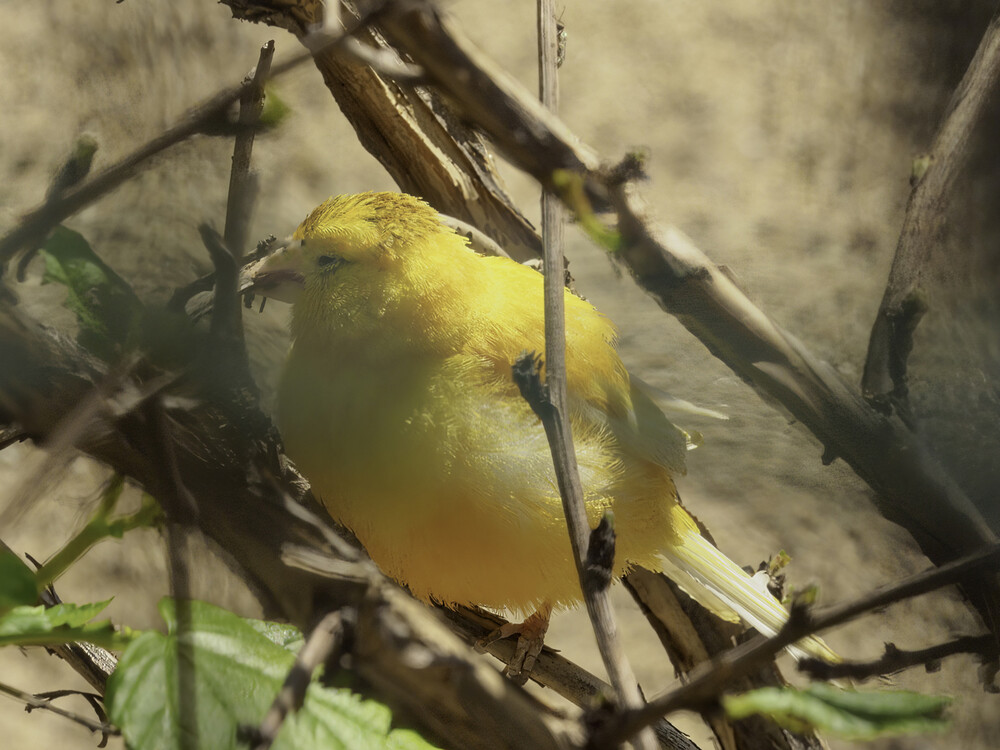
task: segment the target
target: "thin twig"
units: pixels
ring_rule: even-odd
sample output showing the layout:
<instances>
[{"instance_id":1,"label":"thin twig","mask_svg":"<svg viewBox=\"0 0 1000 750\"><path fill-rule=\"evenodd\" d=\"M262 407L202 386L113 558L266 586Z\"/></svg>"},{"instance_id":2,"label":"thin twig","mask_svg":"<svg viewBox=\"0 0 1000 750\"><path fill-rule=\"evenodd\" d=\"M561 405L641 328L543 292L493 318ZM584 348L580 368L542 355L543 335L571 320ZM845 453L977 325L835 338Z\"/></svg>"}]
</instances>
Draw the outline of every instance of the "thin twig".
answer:
<instances>
[{"instance_id":1,"label":"thin twig","mask_svg":"<svg viewBox=\"0 0 1000 750\"><path fill-rule=\"evenodd\" d=\"M563 234L564 210L556 197L549 190L542 188L542 232L544 255L545 380L550 409L541 416L550 445L575 561L585 602L603 662L621 708L637 708L645 703L636 678L619 638L616 620L609 593L615 546L614 533L606 517L591 535L578 469L570 422L565 351L565 304ZM559 99L558 76L558 37L554 0L537 0L537 33L540 99L547 110L557 112ZM634 747L651 750L657 746L655 737L648 728L633 737ZM594 540L603 540L603 545L595 544Z\"/></svg>"},{"instance_id":2,"label":"thin twig","mask_svg":"<svg viewBox=\"0 0 1000 750\"><path fill-rule=\"evenodd\" d=\"M239 130L235 138L229 187L224 235L226 247L230 248L238 264L244 252L249 226L257 191L256 179L250 169L253 145L260 116L263 110L265 94L264 85L268 79L275 48L274 41L270 40L261 47L258 62L253 72L244 79L244 87L240 97Z\"/></svg>"},{"instance_id":3,"label":"thin twig","mask_svg":"<svg viewBox=\"0 0 1000 750\"><path fill-rule=\"evenodd\" d=\"M90 171L97 148L97 143L90 135L82 135L74 145L73 151L55 176L46 193L45 202L49 203L61 196L64 192L84 179ZM39 235L28 242L28 249L18 261L15 278L20 282L24 281L28 266L35 254L40 248L45 239L45 235Z\"/></svg>"},{"instance_id":4,"label":"thin twig","mask_svg":"<svg viewBox=\"0 0 1000 750\"><path fill-rule=\"evenodd\" d=\"M67 711L52 704L51 700L40 698L0 682L0 692L23 702L30 708L47 710L72 721L94 732L98 732L106 736L120 736L120 730L109 724L102 722L96 722L72 712Z\"/></svg>"},{"instance_id":5,"label":"thin twig","mask_svg":"<svg viewBox=\"0 0 1000 750\"><path fill-rule=\"evenodd\" d=\"M221 341L235 344L233 353L244 356L245 349L243 345L242 318L239 289L240 283L240 274L235 253L217 232L208 225L199 225L199 233L215 267L214 277L215 287L210 325L210 334Z\"/></svg>"},{"instance_id":6,"label":"thin twig","mask_svg":"<svg viewBox=\"0 0 1000 750\"><path fill-rule=\"evenodd\" d=\"M36 697L46 700L51 701L55 699L70 696L77 696L83 698L91 707L97 716L100 722L108 724L108 717L103 706L103 694L90 693L83 691L71 689L61 689L36 694ZM102 737L97 747L102 748L106 747L110 734L108 733L102 733ZM25 711L29 714L34 707L26 705Z\"/></svg>"},{"instance_id":7,"label":"thin twig","mask_svg":"<svg viewBox=\"0 0 1000 750\"><path fill-rule=\"evenodd\" d=\"M924 272L931 255L941 242L953 185L969 159L968 140L983 116L992 95L1000 82L1000 8L991 19L972 61L953 95L929 153L914 163L927 168L922 174L915 172L913 178L915 186L911 193L885 291L870 336L861 389L867 401L886 413L895 407L902 416L908 416L906 373L908 357L913 345L913 333L926 309L926 303L920 290Z\"/></svg>"},{"instance_id":8,"label":"thin twig","mask_svg":"<svg viewBox=\"0 0 1000 750\"><path fill-rule=\"evenodd\" d=\"M808 636L852 620L865 613L954 583L978 568L995 564L1000 557L1000 542L948 564L919 573L900 582L879 588L855 600L811 612L801 605L793 605L788 621L776 635L769 638L759 637L728 652L711 662L702 664L689 674L687 683L649 702L645 707L611 718L606 725L597 729L591 737L590 748L607 747L619 744L641 727L679 710L698 710L715 703L720 695L732 685L733 681L749 674L759 665L769 661L784 648Z\"/></svg>"},{"instance_id":9,"label":"thin twig","mask_svg":"<svg viewBox=\"0 0 1000 750\"><path fill-rule=\"evenodd\" d=\"M197 321L210 314L214 306L214 299L189 305L192 298L201 293L214 291L217 274L213 271L175 290L167 304L167 310L188 315L192 321ZM240 271L237 283L237 291L241 295L253 286L253 275L257 269L256 263L271 254L277 246L277 238L272 235L258 243L257 248L251 253L243 257L240 263Z\"/></svg>"},{"instance_id":10,"label":"thin twig","mask_svg":"<svg viewBox=\"0 0 1000 750\"><path fill-rule=\"evenodd\" d=\"M623 582L655 631L679 674L686 674L699 664L728 652L734 645L754 636L741 623L725 622L702 607L662 573L654 573L642 568L634 568L624 577ZM710 707L702 712L702 717L714 734L719 750L753 750L764 747L774 750L823 750L826 746L814 732L806 730L793 734L768 717L760 716L749 717L737 722L729 721L724 713ZM741 692L764 687L780 687L787 684L774 661L760 664L747 678L735 680L728 685L728 690Z\"/></svg>"},{"instance_id":11,"label":"thin twig","mask_svg":"<svg viewBox=\"0 0 1000 750\"><path fill-rule=\"evenodd\" d=\"M999 653L996 639L990 634L975 636L963 636L942 644L918 650L903 650L890 643L886 643L883 657L867 662L847 661L834 664L811 658L805 658L797 664L797 669L815 680L851 679L857 681L863 681L872 677L889 675L922 664L928 672L939 671L941 659L954 655L965 653L977 654L984 658L995 659Z\"/></svg>"},{"instance_id":12,"label":"thin twig","mask_svg":"<svg viewBox=\"0 0 1000 750\"><path fill-rule=\"evenodd\" d=\"M255 741L255 750L268 750L276 739L282 725L289 714L300 709L305 699L306 691L317 668L325 663L336 663L344 644L345 636L345 621L342 611L327 613L310 634L300 651L282 686L259 727Z\"/></svg>"}]
</instances>

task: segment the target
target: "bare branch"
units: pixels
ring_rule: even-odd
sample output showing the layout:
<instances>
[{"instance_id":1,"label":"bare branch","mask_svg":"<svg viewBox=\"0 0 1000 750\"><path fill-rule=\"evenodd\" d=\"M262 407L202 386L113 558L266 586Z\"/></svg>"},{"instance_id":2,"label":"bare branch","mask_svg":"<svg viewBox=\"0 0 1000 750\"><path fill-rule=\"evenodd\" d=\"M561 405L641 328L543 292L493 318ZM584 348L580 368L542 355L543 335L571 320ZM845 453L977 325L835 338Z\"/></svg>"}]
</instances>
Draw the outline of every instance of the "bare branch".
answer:
<instances>
[{"instance_id":1,"label":"bare branch","mask_svg":"<svg viewBox=\"0 0 1000 750\"><path fill-rule=\"evenodd\" d=\"M121 735L119 730L110 724L103 722L96 722L53 705L51 699L35 696L8 685L0 683L0 692L8 695L26 704L27 709L43 709L68 719L96 733L101 733L104 737Z\"/></svg>"},{"instance_id":2,"label":"bare branch","mask_svg":"<svg viewBox=\"0 0 1000 750\"><path fill-rule=\"evenodd\" d=\"M715 659L731 650L734 645L753 636L743 625L722 620L697 603L664 575L639 568L628 572L623 581L663 644L678 674L686 674L701 663ZM755 750L764 746L776 750L823 750L825 745L815 732L791 733L767 717L755 716L731 723L723 713L710 707L702 712L702 717L714 733L721 750ZM746 678L737 679L728 684L728 689L734 691L749 690L765 686L781 687L787 684L773 661L764 661Z\"/></svg>"},{"instance_id":3,"label":"bare branch","mask_svg":"<svg viewBox=\"0 0 1000 750\"><path fill-rule=\"evenodd\" d=\"M609 594L614 558L615 536L608 516L591 534L578 469L569 417L567 375L565 353L565 293L564 281L563 210L555 194L542 189L542 232L544 255L545 393L550 408L543 409L533 402L532 407L542 420L549 441L573 553L586 607L603 661L621 708L637 708L645 703L635 675L619 638L616 620ZM547 110L554 112L558 109L557 39L555 6L553 0L537 0L537 34L540 99ZM646 729L631 739L636 749L651 750L657 745L653 733ZM526 389L514 374L523 394Z\"/></svg>"},{"instance_id":4,"label":"bare branch","mask_svg":"<svg viewBox=\"0 0 1000 750\"><path fill-rule=\"evenodd\" d=\"M892 643L886 643L884 655L879 659L867 662L844 662L833 664L810 658L802 659L796 667L814 680L827 680L848 679L856 681L863 681L872 677L888 675L922 664L928 672L939 671L941 660L949 656L965 653L977 654L986 659L996 659L999 653L996 638L991 634L977 636L963 636L948 642L917 650L901 650Z\"/></svg>"},{"instance_id":5,"label":"bare branch","mask_svg":"<svg viewBox=\"0 0 1000 750\"><path fill-rule=\"evenodd\" d=\"M85 178L90 171L95 153L98 147L97 143L90 135L83 135L78 139L70 156L64 163L50 185L45 197L46 205L60 196L67 190ZM16 275L17 281L24 281L29 263L45 239L44 233L26 242L28 249L18 261Z\"/></svg>"},{"instance_id":6,"label":"bare branch","mask_svg":"<svg viewBox=\"0 0 1000 750\"><path fill-rule=\"evenodd\" d=\"M212 276L215 283L210 330L224 345L228 345L234 355L244 360L242 317L240 299L240 271L235 253L211 227L203 224L198 227L203 242L211 257L215 270Z\"/></svg>"},{"instance_id":7,"label":"bare branch","mask_svg":"<svg viewBox=\"0 0 1000 750\"><path fill-rule=\"evenodd\" d=\"M551 690L582 709L591 710L608 702L613 695L613 689L608 683L570 661L553 649L545 647L539 655L530 675L530 679ZM470 645L477 644L488 634L496 630L506 622L503 618L483 610L460 608L455 609L439 608L439 612L445 617L452 629ZM652 726L661 745L668 750L698 750L696 745L682 732L668 722L664 720ZM485 650L505 664L510 663L515 653L515 644L509 639L491 642Z\"/></svg>"},{"instance_id":8,"label":"bare branch","mask_svg":"<svg viewBox=\"0 0 1000 750\"><path fill-rule=\"evenodd\" d=\"M997 10L990 22L972 61L953 95L929 153L915 162L914 182L884 295L871 332L862 381L862 390L869 403L888 414L895 406L902 416L908 416L906 373L908 357L913 346L913 333L926 309L926 302L919 287L929 258L941 241L954 181L966 165L969 155L967 145L970 135L981 120L987 104L1000 82L1000 10Z\"/></svg>"},{"instance_id":9,"label":"bare branch","mask_svg":"<svg viewBox=\"0 0 1000 750\"><path fill-rule=\"evenodd\" d=\"M554 402L555 381L551 362L546 362L546 383L542 383L540 376L540 360L536 354L530 353L521 357L513 366L513 378L522 395L542 422L549 443L574 557L583 595L605 666L609 673L619 701L623 705L641 705L643 701L636 681L617 636L617 627L608 595L614 544L612 532L610 559L606 553L599 562L591 557L591 548L597 549L590 532L570 432L565 404L565 380L562 410ZM554 276L561 300L563 292L561 273ZM565 379L565 365L563 361L561 374ZM626 683L631 684L631 691L625 687ZM546 314L547 323L551 318Z\"/></svg>"},{"instance_id":10,"label":"bare branch","mask_svg":"<svg viewBox=\"0 0 1000 750\"><path fill-rule=\"evenodd\" d=\"M264 104L264 84L269 76L275 47L272 39L262 46L257 64L253 72L244 79L244 90L240 97L239 130L236 136L230 178L224 234L225 241L238 263L245 251L247 234L257 191L256 179L250 171L252 151L257 126Z\"/></svg>"}]
</instances>

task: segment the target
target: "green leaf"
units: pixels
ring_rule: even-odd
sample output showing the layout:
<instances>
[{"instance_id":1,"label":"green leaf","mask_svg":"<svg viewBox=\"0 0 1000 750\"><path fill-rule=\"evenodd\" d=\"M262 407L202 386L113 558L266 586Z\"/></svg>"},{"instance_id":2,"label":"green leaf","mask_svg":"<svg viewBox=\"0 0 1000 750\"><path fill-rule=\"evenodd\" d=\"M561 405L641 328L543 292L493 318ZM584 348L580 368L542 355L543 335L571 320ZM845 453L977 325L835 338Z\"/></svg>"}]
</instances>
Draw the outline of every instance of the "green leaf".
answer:
<instances>
[{"instance_id":1,"label":"green leaf","mask_svg":"<svg viewBox=\"0 0 1000 750\"><path fill-rule=\"evenodd\" d=\"M189 744L221 750L245 746L239 742L240 727L258 727L296 658L287 647L294 644L297 631L286 626L244 620L231 613L202 602L190 602L191 628L179 634L176 612L172 600L162 600L160 607L169 633L146 632L128 648L109 681L106 699L110 719L121 728L131 750L172 750ZM363 699L344 688L327 688L314 681L309 687L303 708L285 720L275 747L284 750L306 750L338 747L425 750L432 747L415 733L391 728L392 716L388 707ZM185 686L195 716L181 716L179 697L178 642L189 648L193 664L192 684Z\"/></svg>"},{"instance_id":2,"label":"green leaf","mask_svg":"<svg viewBox=\"0 0 1000 750\"><path fill-rule=\"evenodd\" d=\"M108 621L90 622L110 603L106 601L83 605L64 603L51 607L39 606L15 606L0 617L0 645L35 645L48 646L81 641L89 642L107 648L122 648L133 639L130 633L118 633Z\"/></svg>"},{"instance_id":3,"label":"green leaf","mask_svg":"<svg viewBox=\"0 0 1000 750\"><path fill-rule=\"evenodd\" d=\"M289 624L251 619L247 618L243 621L274 643L294 653L298 652L304 642L304 637L299 629Z\"/></svg>"},{"instance_id":4,"label":"green leaf","mask_svg":"<svg viewBox=\"0 0 1000 750\"><path fill-rule=\"evenodd\" d=\"M769 716L787 728L799 731L810 728L852 740L868 740L887 735L912 734L945 730L950 723L943 717L944 710L953 700L946 696L932 696L906 691L865 691L845 690L823 683L816 683L803 690L791 688L764 688L733 696L723 696L722 703L730 718L739 719L758 713Z\"/></svg>"},{"instance_id":5,"label":"green leaf","mask_svg":"<svg viewBox=\"0 0 1000 750\"><path fill-rule=\"evenodd\" d=\"M272 85L268 84L265 87L265 97L262 111L258 120L258 123L261 128L267 130L275 129L284 122L291 113L291 110L287 103L278 95L277 88Z\"/></svg>"},{"instance_id":6,"label":"green leaf","mask_svg":"<svg viewBox=\"0 0 1000 750\"><path fill-rule=\"evenodd\" d=\"M553 188L574 213L577 221L594 241L612 253L620 251L624 242L622 236L616 231L604 225L596 215L586 194L582 176L570 170L556 169L551 176Z\"/></svg>"},{"instance_id":7,"label":"green leaf","mask_svg":"<svg viewBox=\"0 0 1000 750\"><path fill-rule=\"evenodd\" d=\"M142 304L129 285L97 256L81 234L59 225L51 234L41 251L46 264L42 283L60 283L68 288L67 307L75 313L80 326L78 338L79 344L104 360L112 358L121 348L137 325L143 308Z\"/></svg>"},{"instance_id":8,"label":"green leaf","mask_svg":"<svg viewBox=\"0 0 1000 750\"><path fill-rule=\"evenodd\" d=\"M7 612L11 607L34 604L38 597L38 593L36 581L34 574L22 560L14 553L8 549L0 548L0 613Z\"/></svg>"}]
</instances>

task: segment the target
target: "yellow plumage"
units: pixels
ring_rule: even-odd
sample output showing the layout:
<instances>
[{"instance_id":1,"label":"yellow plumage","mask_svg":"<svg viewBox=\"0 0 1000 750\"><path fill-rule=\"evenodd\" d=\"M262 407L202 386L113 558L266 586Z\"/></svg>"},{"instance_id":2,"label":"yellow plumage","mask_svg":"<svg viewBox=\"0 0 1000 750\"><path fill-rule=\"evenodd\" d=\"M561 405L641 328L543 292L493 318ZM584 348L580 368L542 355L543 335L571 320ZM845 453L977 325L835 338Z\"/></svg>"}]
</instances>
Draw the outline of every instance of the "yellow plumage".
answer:
<instances>
[{"instance_id":1,"label":"yellow plumage","mask_svg":"<svg viewBox=\"0 0 1000 750\"><path fill-rule=\"evenodd\" d=\"M542 276L508 259L479 257L420 200L403 194L369 193L331 199L315 210L296 231L293 244L269 260L258 278L262 294L293 302L293 343L279 391L279 424L287 449L333 517L355 533L378 565L421 599L449 604L475 604L522 611L576 603L581 595L544 430L511 379L511 364L523 351L544 351ZM634 565L673 571L684 588L719 612L735 609L761 628L775 629L785 617L783 608L705 540L679 503L671 476L683 471L685 437L631 381L615 349L615 327L587 302L566 293L566 349L570 417L588 513L593 525L607 508L614 512L617 535L615 575Z\"/></svg>"}]
</instances>

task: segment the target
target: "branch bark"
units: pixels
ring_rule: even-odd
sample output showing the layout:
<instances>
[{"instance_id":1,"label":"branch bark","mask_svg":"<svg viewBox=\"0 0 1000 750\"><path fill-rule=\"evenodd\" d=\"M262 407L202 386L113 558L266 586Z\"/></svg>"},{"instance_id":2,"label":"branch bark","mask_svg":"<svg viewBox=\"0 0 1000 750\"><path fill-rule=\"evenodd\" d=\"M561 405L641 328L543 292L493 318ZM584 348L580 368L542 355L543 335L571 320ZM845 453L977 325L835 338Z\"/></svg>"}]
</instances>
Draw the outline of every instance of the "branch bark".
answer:
<instances>
[{"instance_id":1,"label":"branch bark","mask_svg":"<svg viewBox=\"0 0 1000 750\"><path fill-rule=\"evenodd\" d=\"M623 581L656 633L679 674L689 674L699 664L720 658L749 635L742 625L723 621L693 600L664 575L639 568L630 572ZM824 750L826 744L813 732L792 733L764 716L752 716L734 723L713 707L702 711L702 717L713 732L721 750L755 750L763 746L776 750ZM759 663L750 675L728 681L726 689L733 692L745 691L764 686L783 687L786 683L773 660Z\"/></svg>"},{"instance_id":2,"label":"branch bark","mask_svg":"<svg viewBox=\"0 0 1000 750\"><path fill-rule=\"evenodd\" d=\"M929 153L920 157L914 164L927 165L923 174L913 173L914 187L910 196L884 295L871 331L862 381L862 390L867 402L887 414L895 408L902 416L909 418L906 377L907 360L913 345L913 334L928 305L920 289L924 270L931 255L942 240L954 181L966 165L969 155L967 145L971 134L982 118L986 105L1000 82L1000 8L991 20L971 63L953 95Z\"/></svg>"}]
</instances>

